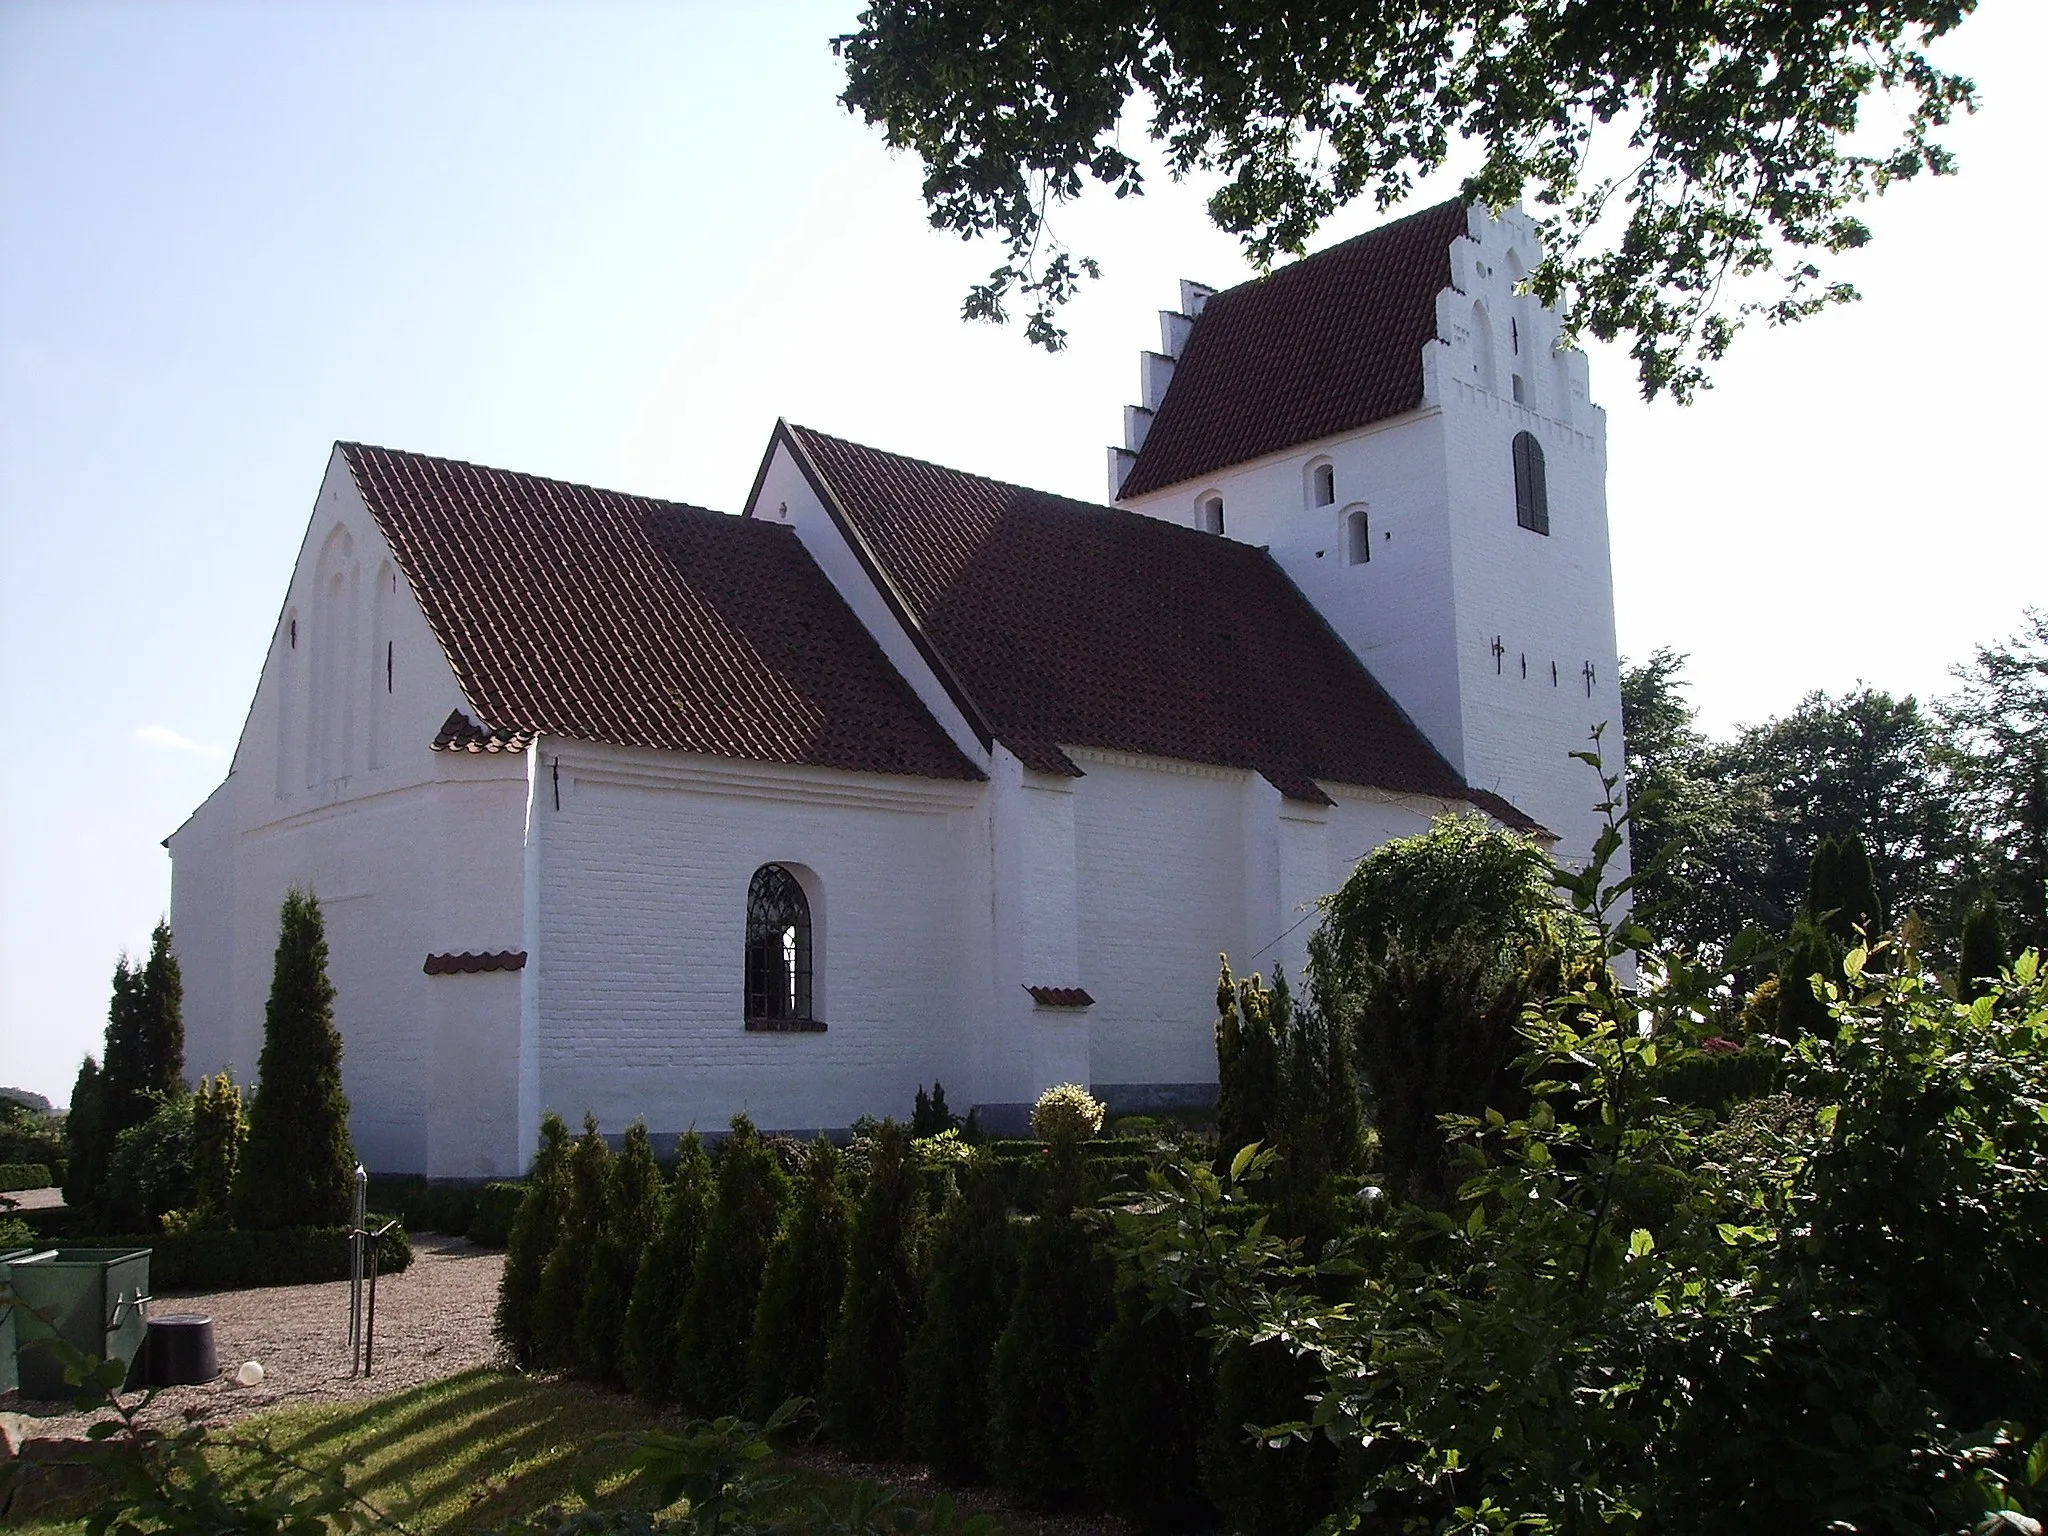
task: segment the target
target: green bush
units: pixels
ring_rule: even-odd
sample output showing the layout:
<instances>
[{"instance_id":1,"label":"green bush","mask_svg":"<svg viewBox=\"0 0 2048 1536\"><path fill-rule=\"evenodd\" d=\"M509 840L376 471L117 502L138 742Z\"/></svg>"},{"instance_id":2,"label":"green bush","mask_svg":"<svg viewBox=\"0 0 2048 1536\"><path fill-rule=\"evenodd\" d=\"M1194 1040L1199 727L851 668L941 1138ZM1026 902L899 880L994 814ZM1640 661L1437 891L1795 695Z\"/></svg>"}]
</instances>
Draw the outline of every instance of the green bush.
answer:
<instances>
[{"instance_id":1,"label":"green bush","mask_svg":"<svg viewBox=\"0 0 2048 1536\"><path fill-rule=\"evenodd\" d=\"M838 1321L846 1280L851 1217L839 1150L822 1136L812 1145L800 1179L791 1216L767 1259L748 1357L749 1415L762 1421L793 1396L816 1399L823 1389L828 1346Z\"/></svg>"},{"instance_id":2,"label":"green bush","mask_svg":"<svg viewBox=\"0 0 2048 1536\"><path fill-rule=\"evenodd\" d=\"M291 1228L256 1231L230 1229L148 1234L84 1234L64 1239L66 1247L151 1249L150 1285L153 1293L244 1289L348 1280L352 1270L352 1250L348 1228ZM395 1227L377 1243L377 1262L380 1275L398 1274L410 1266L414 1254L402 1228ZM391 1217L371 1217L371 1231Z\"/></svg>"},{"instance_id":3,"label":"green bush","mask_svg":"<svg viewBox=\"0 0 2048 1536\"><path fill-rule=\"evenodd\" d=\"M512 1226L526 1193L524 1181L493 1181L485 1184L478 1193L474 1211L465 1235L472 1244L502 1250L508 1247Z\"/></svg>"},{"instance_id":4,"label":"green bush","mask_svg":"<svg viewBox=\"0 0 2048 1536\"><path fill-rule=\"evenodd\" d=\"M779 1232L789 1197L789 1182L773 1153L745 1114L733 1118L730 1132L718 1148L716 1195L690 1287L684 1298L677 1329L676 1382L681 1403L692 1413L714 1416L737 1412L745 1401L747 1358L767 1257Z\"/></svg>"},{"instance_id":5,"label":"green bush","mask_svg":"<svg viewBox=\"0 0 2048 1536\"><path fill-rule=\"evenodd\" d=\"M941 1213L932 1236L922 1319L905 1359L908 1446L946 1480L962 1484L982 1480L988 1475L990 1410L988 1380L995 1344L1008 1320L1019 1250L996 1161L983 1152L963 1168L956 1192Z\"/></svg>"},{"instance_id":6,"label":"green bush","mask_svg":"<svg viewBox=\"0 0 2048 1536\"><path fill-rule=\"evenodd\" d=\"M399 1210L409 1231L464 1236L475 1221L483 1195L483 1186L469 1180L430 1180L420 1175L373 1177L368 1182L368 1201L382 1209Z\"/></svg>"},{"instance_id":7,"label":"green bush","mask_svg":"<svg viewBox=\"0 0 2048 1536\"><path fill-rule=\"evenodd\" d=\"M1096 1486L1111 1511L1145 1532L1171 1532L1213 1528L1216 1514L1202 1492L1200 1450L1214 1413L1214 1373L1208 1347L1189 1318L1167 1306L1158 1306L1139 1284L1119 1285L1115 1320L1101 1342L1094 1373L1094 1427L1090 1439L1090 1462Z\"/></svg>"},{"instance_id":8,"label":"green bush","mask_svg":"<svg viewBox=\"0 0 2048 1536\"><path fill-rule=\"evenodd\" d=\"M0 1165L0 1192L35 1190L51 1187L53 1182L50 1167L40 1164L8 1163Z\"/></svg>"},{"instance_id":9,"label":"green bush","mask_svg":"<svg viewBox=\"0 0 2048 1536\"><path fill-rule=\"evenodd\" d=\"M662 1227L643 1255L625 1322L623 1349L626 1376L635 1393L652 1407L665 1408L677 1400L678 1329L684 1301L694 1277L699 1251L715 1198L714 1170L695 1131L684 1136L675 1167L669 1179Z\"/></svg>"},{"instance_id":10,"label":"green bush","mask_svg":"<svg viewBox=\"0 0 2048 1536\"><path fill-rule=\"evenodd\" d=\"M587 1291L607 1207L613 1157L594 1117L586 1113L583 1132L570 1149L567 1167L567 1193L554 1246L544 1263L534 1314L539 1359L545 1364L568 1368L576 1367L576 1326Z\"/></svg>"},{"instance_id":11,"label":"green bush","mask_svg":"<svg viewBox=\"0 0 2048 1536\"><path fill-rule=\"evenodd\" d=\"M627 1385L623 1357L624 1327L642 1258L661 1228L665 1187L644 1122L636 1120L626 1132L620 1153L609 1165L604 1190L604 1203L574 1329L574 1358L579 1375L621 1390Z\"/></svg>"},{"instance_id":12,"label":"green bush","mask_svg":"<svg viewBox=\"0 0 2048 1536\"><path fill-rule=\"evenodd\" d=\"M1520 1081L1512 1063L1524 1046L1518 1029L1524 1007L1558 994L1566 968L1591 954L1588 929L1558 896L1548 859L1532 841L1471 816L1441 817L1421 836L1390 841L1369 855L1324 906L1324 921L1310 942L1310 989L1320 1008L1354 1032L1388 1186L1399 1198L1446 1205L1457 1183L1440 1121L1444 1114L1476 1114L1491 1106L1512 1112Z\"/></svg>"},{"instance_id":13,"label":"green bush","mask_svg":"<svg viewBox=\"0 0 2048 1536\"><path fill-rule=\"evenodd\" d=\"M1027 1236L1009 1318L993 1352L989 1386L991 1401L991 1469L999 1487L1034 1507L1055 1508L1074 1505L1088 1489L1088 1439L1093 1417L1094 1352L1112 1313L1114 1269L1066 1200L1054 1199L1051 1209L1034 1219ZM1078 1170L1055 1177L1058 1187L1077 1189Z\"/></svg>"},{"instance_id":14,"label":"green bush","mask_svg":"<svg viewBox=\"0 0 2048 1536\"><path fill-rule=\"evenodd\" d=\"M874 1134L868 1178L855 1209L851 1229L845 1294L829 1350L823 1403L826 1425L837 1444L852 1455L900 1456L904 1443L906 1390L905 1357L917 1327L922 1296L919 1280L925 1211L908 1128L886 1119Z\"/></svg>"},{"instance_id":15,"label":"green bush","mask_svg":"<svg viewBox=\"0 0 2048 1536\"><path fill-rule=\"evenodd\" d=\"M517 1366L528 1370L542 1363L538 1310L544 1267L558 1240L569 1197L568 1163L571 1143L565 1123L551 1110L543 1116L538 1147L527 1177L524 1197L511 1226L494 1319L494 1334Z\"/></svg>"},{"instance_id":16,"label":"green bush","mask_svg":"<svg viewBox=\"0 0 2048 1536\"><path fill-rule=\"evenodd\" d=\"M191 1096L182 1092L162 1098L153 1115L117 1134L109 1164L102 1208L108 1224L126 1231L158 1231L167 1212L187 1210L194 1205L196 1192L193 1174L194 1108Z\"/></svg>"},{"instance_id":17,"label":"green bush","mask_svg":"<svg viewBox=\"0 0 2048 1536\"><path fill-rule=\"evenodd\" d=\"M1092 1138L1100 1131L1106 1107L1079 1084L1064 1083L1047 1088L1034 1104L1030 1117L1031 1130L1039 1139L1051 1143L1079 1143Z\"/></svg>"}]
</instances>

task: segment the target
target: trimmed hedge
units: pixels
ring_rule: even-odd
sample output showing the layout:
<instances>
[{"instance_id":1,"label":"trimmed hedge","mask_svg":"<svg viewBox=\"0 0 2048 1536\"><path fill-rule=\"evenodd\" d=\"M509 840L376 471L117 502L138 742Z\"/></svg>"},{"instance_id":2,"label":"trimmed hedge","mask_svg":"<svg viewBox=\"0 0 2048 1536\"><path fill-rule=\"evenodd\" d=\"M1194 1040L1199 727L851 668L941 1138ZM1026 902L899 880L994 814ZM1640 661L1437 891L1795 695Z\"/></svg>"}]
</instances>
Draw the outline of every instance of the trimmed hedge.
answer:
<instances>
[{"instance_id":1,"label":"trimmed hedge","mask_svg":"<svg viewBox=\"0 0 2048 1536\"><path fill-rule=\"evenodd\" d=\"M525 1181L494 1181L483 1186L465 1235L472 1244L495 1249L508 1249L512 1225L526 1194Z\"/></svg>"},{"instance_id":2,"label":"trimmed hedge","mask_svg":"<svg viewBox=\"0 0 2048 1536\"><path fill-rule=\"evenodd\" d=\"M51 1187L55 1181L48 1165L32 1163L0 1164L0 1192L35 1190Z\"/></svg>"},{"instance_id":3,"label":"trimmed hedge","mask_svg":"<svg viewBox=\"0 0 2048 1536\"><path fill-rule=\"evenodd\" d=\"M66 1237L63 1247L151 1249L150 1286L154 1293L185 1290L216 1291L347 1280L351 1272L351 1245L346 1228L292 1228L263 1231L229 1230L167 1234ZM402 1228L395 1228L378 1242L377 1267L382 1275L403 1272L414 1256ZM370 1216L372 1230L389 1217Z\"/></svg>"},{"instance_id":4,"label":"trimmed hedge","mask_svg":"<svg viewBox=\"0 0 2048 1536\"><path fill-rule=\"evenodd\" d=\"M368 1181L367 1195L370 1206L398 1214L410 1232L433 1231L457 1236L466 1234L476 1219L485 1186L471 1182L433 1181L418 1175L373 1177ZM505 1218L508 1235L510 1217Z\"/></svg>"}]
</instances>

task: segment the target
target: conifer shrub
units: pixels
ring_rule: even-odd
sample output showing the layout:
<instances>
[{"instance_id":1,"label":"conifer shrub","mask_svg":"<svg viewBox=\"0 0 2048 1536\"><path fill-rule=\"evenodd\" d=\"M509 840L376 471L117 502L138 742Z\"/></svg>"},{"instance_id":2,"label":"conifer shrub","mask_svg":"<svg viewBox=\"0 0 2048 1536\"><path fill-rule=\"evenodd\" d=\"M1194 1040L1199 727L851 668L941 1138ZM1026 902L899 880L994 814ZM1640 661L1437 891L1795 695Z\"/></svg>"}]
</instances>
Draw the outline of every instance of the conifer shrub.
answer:
<instances>
[{"instance_id":1,"label":"conifer shrub","mask_svg":"<svg viewBox=\"0 0 2048 1536\"><path fill-rule=\"evenodd\" d=\"M896 1457L903 1453L907 1389L905 1359L919 1321L922 1301L921 1257L925 1223L920 1171L912 1152L908 1127L885 1119L874 1133L867 1180L854 1211L850 1237L847 1278L839 1319L829 1346L823 1404L827 1427L837 1445L856 1456Z\"/></svg>"},{"instance_id":2,"label":"conifer shrub","mask_svg":"<svg viewBox=\"0 0 2048 1536\"><path fill-rule=\"evenodd\" d=\"M993 1157L982 1151L961 1168L956 1191L939 1216L932 1235L922 1318L906 1357L906 1430L910 1450L949 1482L967 1483L985 1480L989 1470L989 1375L995 1347L1009 1316L1019 1248L999 1169Z\"/></svg>"},{"instance_id":3,"label":"conifer shrub","mask_svg":"<svg viewBox=\"0 0 2048 1536\"><path fill-rule=\"evenodd\" d=\"M789 1182L774 1154L746 1115L736 1115L718 1151L715 1199L689 1291L685 1295L678 1323L676 1377L680 1403L691 1413L712 1416L738 1413L745 1402L747 1358L766 1260L781 1227L789 1197Z\"/></svg>"},{"instance_id":4,"label":"conifer shrub","mask_svg":"<svg viewBox=\"0 0 2048 1536\"><path fill-rule=\"evenodd\" d=\"M1094 1355L1113 1310L1113 1267L1067 1199L1056 1199L1050 1209L1032 1220L1025 1240L1011 1311L991 1358L990 1468L999 1487L1027 1504L1047 1510L1073 1506L1089 1489L1089 1439L1094 1407ZM1060 1183L1071 1192L1079 1190L1077 1166Z\"/></svg>"},{"instance_id":5,"label":"conifer shrub","mask_svg":"<svg viewBox=\"0 0 2048 1536\"><path fill-rule=\"evenodd\" d=\"M1215 1044L1219 1072L1217 1118L1219 1156L1226 1165L1245 1144L1271 1143L1280 1117L1284 1055L1271 1015L1271 997L1255 974L1240 985L1232 975L1227 955L1219 958Z\"/></svg>"},{"instance_id":6,"label":"conifer shrub","mask_svg":"<svg viewBox=\"0 0 2048 1536\"><path fill-rule=\"evenodd\" d=\"M652 1407L667 1407L677 1401L678 1330L685 1297L694 1278L699 1252L715 1200L715 1175L701 1140L693 1130L682 1139L674 1169L669 1177L662 1225L643 1255L625 1320L623 1355L626 1377L635 1394Z\"/></svg>"},{"instance_id":7,"label":"conifer shrub","mask_svg":"<svg viewBox=\"0 0 2048 1536\"><path fill-rule=\"evenodd\" d=\"M949 1111L942 1082L935 1080L930 1094L920 1085L916 1091L910 1128L913 1139L924 1139L960 1129L961 1119Z\"/></svg>"},{"instance_id":8,"label":"conifer shrub","mask_svg":"<svg viewBox=\"0 0 2048 1536\"><path fill-rule=\"evenodd\" d=\"M1119 1277L1115 1319L1101 1342L1094 1374L1094 1427L1090 1442L1090 1461L1097 1489L1111 1511L1143 1531L1163 1533L1211 1528L1216 1516L1201 1488L1200 1450L1214 1415L1214 1374L1209 1348L1186 1313L1154 1302L1143 1287Z\"/></svg>"},{"instance_id":9,"label":"conifer shrub","mask_svg":"<svg viewBox=\"0 0 2048 1536\"><path fill-rule=\"evenodd\" d=\"M256 1088L250 1108L248 1137L234 1192L235 1224L257 1230L298 1226L342 1226L351 1220L354 1158L348 1130L349 1105L341 1085L342 1042L333 1020L334 989L327 975L328 951L319 904L311 892L294 889L284 898Z\"/></svg>"},{"instance_id":10,"label":"conifer shrub","mask_svg":"<svg viewBox=\"0 0 2048 1536\"><path fill-rule=\"evenodd\" d=\"M543 1365L579 1368L576 1331L609 1201L613 1156L593 1116L586 1113L583 1134L576 1139L567 1160L567 1194L553 1248L544 1262L534 1315L538 1356Z\"/></svg>"},{"instance_id":11,"label":"conifer shrub","mask_svg":"<svg viewBox=\"0 0 2048 1536\"><path fill-rule=\"evenodd\" d=\"M624 1332L634 1286L644 1255L662 1226L665 1186L644 1122L637 1119L627 1130L619 1154L611 1162L606 1183L604 1207L575 1326L574 1352L578 1373L614 1389L625 1389Z\"/></svg>"},{"instance_id":12,"label":"conifer shrub","mask_svg":"<svg viewBox=\"0 0 2048 1536\"><path fill-rule=\"evenodd\" d=\"M542 1118L539 1145L529 1170L520 1207L511 1224L494 1321L494 1334L519 1368L532 1369L542 1363L538 1307L544 1267L557 1242L569 1197L568 1165L571 1143L565 1123L551 1110Z\"/></svg>"},{"instance_id":13,"label":"conifer shrub","mask_svg":"<svg viewBox=\"0 0 2048 1536\"><path fill-rule=\"evenodd\" d=\"M837 1322L846 1285L851 1216L839 1150L822 1135L812 1145L797 1186L793 1210L766 1263L748 1357L748 1415L765 1421L784 1401L794 1397L817 1399L823 1388L828 1347Z\"/></svg>"},{"instance_id":14,"label":"conifer shrub","mask_svg":"<svg viewBox=\"0 0 2048 1536\"><path fill-rule=\"evenodd\" d=\"M1321 1383L1312 1367L1275 1341L1254 1344L1233 1340L1216 1361L1213 1413L1200 1450L1201 1488L1231 1530L1246 1536L1297 1536L1318 1526L1335 1503L1338 1461L1334 1447L1320 1435L1271 1444L1258 1433L1269 1426L1307 1421Z\"/></svg>"},{"instance_id":15,"label":"conifer shrub","mask_svg":"<svg viewBox=\"0 0 2048 1536\"><path fill-rule=\"evenodd\" d=\"M1973 903L1966 915L1961 928L1957 977L1959 996L1970 1001L1997 991L1999 978L2010 959L1999 910L1995 900L1988 895Z\"/></svg>"},{"instance_id":16,"label":"conifer shrub","mask_svg":"<svg viewBox=\"0 0 2048 1536\"><path fill-rule=\"evenodd\" d=\"M62 1188L67 1206L76 1209L96 1202L104 1187L111 1138L105 1134L105 1084L98 1062L89 1054L83 1061L74 1082L65 1123L66 1169Z\"/></svg>"},{"instance_id":17,"label":"conifer shrub","mask_svg":"<svg viewBox=\"0 0 2048 1536\"><path fill-rule=\"evenodd\" d=\"M229 1222L233 1186L247 1132L241 1092L228 1071L202 1080L192 1097L193 1134L192 1138L193 1222L200 1227L223 1227Z\"/></svg>"}]
</instances>

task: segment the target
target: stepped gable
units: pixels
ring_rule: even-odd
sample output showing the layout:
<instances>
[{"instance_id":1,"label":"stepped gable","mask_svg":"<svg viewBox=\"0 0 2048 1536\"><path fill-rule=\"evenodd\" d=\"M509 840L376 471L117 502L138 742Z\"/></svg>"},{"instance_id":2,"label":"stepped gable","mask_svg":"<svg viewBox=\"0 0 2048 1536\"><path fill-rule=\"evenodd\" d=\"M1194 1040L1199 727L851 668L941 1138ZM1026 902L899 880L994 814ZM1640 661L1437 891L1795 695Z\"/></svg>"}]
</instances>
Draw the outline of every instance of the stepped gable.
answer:
<instances>
[{"instance_id":1,"label":"stepped gable","mask_svg":"<svg viewBox=\"0 0 2048 1536\"><path fill-rule=\"evenodd\" d=\"M1451 284L1449 247L1467 231L1467 203L1456 199L1403 218L1206 299L1120 495L1125 498L1144 495L1308 442L1334 436L1415 409L1423 403L1422 348L1436 338L1436 297Z\"/></svg>"},{"instance_id":2,"label":"stepped gable","mask_svg":"<svg viewBox=\"0 0 2048 1536\"><path fill-rule=\"evenodd\" d=\"M626 746L846 770L965 780L982 776L931 718L790 530L699 508L443 459L344 442L339 448L453 668L477 723L453 717L434 744L444 750L520 749L535 732Z\"/></svg>"},{"instance_id":3,"label":"stepped gable","mask_svg":"<svg viewBox=\"0 0 2048 1536\"><path fill-rule=\"evenodd\" d=\"M1292 800L1328 802L1315 779L1471 802L1522 828L1536 825L1504 801L1469 790L1265 551L1145 516L1031 490L784 425L786 435L855 539L1006 746L1035 771L1077 774L1061 746L1089 747L1257 770Z\"/></svg>"}]
</instances>

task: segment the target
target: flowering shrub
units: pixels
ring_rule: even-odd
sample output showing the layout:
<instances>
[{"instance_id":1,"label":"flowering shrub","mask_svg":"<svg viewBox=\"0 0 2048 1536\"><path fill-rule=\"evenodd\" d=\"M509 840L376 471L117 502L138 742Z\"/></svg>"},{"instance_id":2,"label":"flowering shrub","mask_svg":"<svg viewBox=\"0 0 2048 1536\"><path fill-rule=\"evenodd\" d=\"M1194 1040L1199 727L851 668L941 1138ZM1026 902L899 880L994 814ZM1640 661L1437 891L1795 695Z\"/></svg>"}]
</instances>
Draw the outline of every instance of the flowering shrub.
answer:
<instances>
[{"instance_id":1,"label":"flowering shrub","mask_svg":"<svg viewBox=\"0 0 2048 1536\"><path fill-rule=\"evenodd\" d=\"M1031 1113L1030 1124L1035 1135L1050 1143L1077 1142L1091 1138L1101 1129L1106 1107L1079 1084L1066 1083L1048 1088L1038 1099Z\"/></svg>"}]
</instances>

